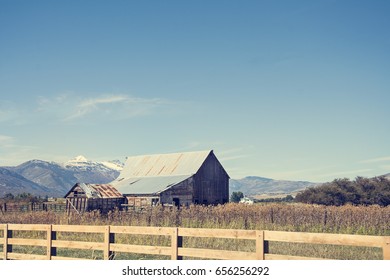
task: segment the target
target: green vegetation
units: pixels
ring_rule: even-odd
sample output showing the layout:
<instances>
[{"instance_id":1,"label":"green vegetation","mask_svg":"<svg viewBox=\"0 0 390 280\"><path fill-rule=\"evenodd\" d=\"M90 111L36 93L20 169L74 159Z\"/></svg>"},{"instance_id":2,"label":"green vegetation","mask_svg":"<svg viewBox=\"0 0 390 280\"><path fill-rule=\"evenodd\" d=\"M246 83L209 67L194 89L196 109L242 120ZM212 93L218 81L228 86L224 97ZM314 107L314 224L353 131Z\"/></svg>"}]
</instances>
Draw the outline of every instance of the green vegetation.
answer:
<instances>
[{"instance_id":1,"label":"green vegetation","mask_svg":"<svg viewBox=\"0 0 390 280\"><path fill-rule=\"evenodd\" d=\"M296 196L295 201L304 203L326 205L333 205L338 206L347 204L360 205L375 205L386 206L390 205L390 181L384 177L367 178L357 177L353 182L348 179L337 179L331 182L323 184L319 186L310 188L301 192Z\"/></svg>"},{"instance_id":2,"label":"green vegetation","mask_svg":"<svg viewBox=\"0 0 390 280\"><path fill-rule=\"evenodd\" d=\"M34 203L47 201L47 196L46 198L38 197L40 196L35 196L29 193L25 193L14 195L11 193L6 193L3 198L0 198L0 203L3 202L13 202L17 203L24 202L34 202Z\"/></svg>"},{"instance_id":3,"label":"green vegetation","mask_svg":"<svg viewBox=\"0 0 390 280\"><path fill-rule=\"evenodd\" d=\"M230 201L236 203L240 202L240 201L244 196L244 194L242 192L238 191L239 192L234 192L231 194Z\"/></svg>"},{"instance_id":4,"label":"green vegetation","mask_svg":"<svg viewBox=\"0 0 390 280\"><path fill-rule=\"evenodd\" d=\"M287 195L284 197L269 198L259 199L254 199L254 202L257 203L277 203L288 202L292 202L294 201L294 197L291 195Z\"/></svg>"}]
</instances>

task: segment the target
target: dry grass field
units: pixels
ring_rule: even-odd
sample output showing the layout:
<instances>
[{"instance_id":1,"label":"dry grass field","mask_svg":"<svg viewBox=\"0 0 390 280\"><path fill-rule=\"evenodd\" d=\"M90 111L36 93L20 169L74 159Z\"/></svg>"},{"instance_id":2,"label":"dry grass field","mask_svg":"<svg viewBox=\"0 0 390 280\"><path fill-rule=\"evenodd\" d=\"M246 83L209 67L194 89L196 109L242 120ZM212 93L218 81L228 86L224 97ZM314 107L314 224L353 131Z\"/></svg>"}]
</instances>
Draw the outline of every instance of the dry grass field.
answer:
<instances>
[{"instance_id":1,"label":"dry grass field","mask_svg":"<svg viewBox=\"0 0 390 280\"><path fill-rule=\"evenodd\" d=\"M257 204L253 205L235 204L230 204L215 206L202 206L194 205L182 209L158 207L138 212L123 212L115 211L103 216L96 212L86 213L82 215L75 214L68 216L62 213L46 212L9 213L0 214L0 224L9 223L38 224L106 225L143 226L170 227L234 229L250 229L325 233L333 233L390 236L390 207L368 206L343 206L339 207L296 204L274 204ZM382 253L380 249L372 248L325 245L299 244L280 242L270 242L269 247L273 253L287 253L295 255L337 259L382 259ZM227 241L223 239L193 238L184 239L185 245L197 248L230 249L253 250L252 240ZM141 236L123 236L123 241L119 235L117 241L129 244L162 245L170 241L163 237ZM80 234L72 236L72 240L91 240L95 237L90 234ZM122 254L115 258L120 259L154 258L152 256L139 256ZM83 254L89 254L89 258L101 258L98 254L92 251Z\"/></svg>"}]
</instances>

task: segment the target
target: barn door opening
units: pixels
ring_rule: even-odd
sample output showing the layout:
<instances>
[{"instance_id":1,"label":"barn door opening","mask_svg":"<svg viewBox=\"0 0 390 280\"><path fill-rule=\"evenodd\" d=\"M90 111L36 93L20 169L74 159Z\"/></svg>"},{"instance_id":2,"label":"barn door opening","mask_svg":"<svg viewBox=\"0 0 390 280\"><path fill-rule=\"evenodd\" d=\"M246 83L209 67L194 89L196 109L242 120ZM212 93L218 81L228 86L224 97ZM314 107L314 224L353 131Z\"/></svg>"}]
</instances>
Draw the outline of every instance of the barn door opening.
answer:
<instances>
[{"instance_id":1,"label":"barn door opening","mask_svg":"<svg viewBox=\"0 0 390 280\"><path fill-rule=\"evenodd\" d=\"M179 207L180 207L180 199L178 198L173 198L173 205Z\"/></svg>"}]
</instances>

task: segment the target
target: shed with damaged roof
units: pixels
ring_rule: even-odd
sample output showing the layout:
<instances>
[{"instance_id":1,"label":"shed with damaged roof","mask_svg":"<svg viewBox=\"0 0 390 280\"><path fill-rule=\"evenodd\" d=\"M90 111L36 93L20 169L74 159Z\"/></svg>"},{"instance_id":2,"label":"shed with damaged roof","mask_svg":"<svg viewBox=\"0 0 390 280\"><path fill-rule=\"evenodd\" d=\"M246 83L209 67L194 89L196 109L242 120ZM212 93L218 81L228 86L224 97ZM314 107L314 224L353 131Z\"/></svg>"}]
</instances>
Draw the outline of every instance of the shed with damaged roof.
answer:
<instances>
[{"instance_id":1,"label":"shed with damaged roof","mask_svg":"<svg viewBox=\"0 0 390 280\"><path fill-rule=\"evenodd\" d=\"M117 179L110 184L126 197L126 202L128 206L142 207L157 204L187 205L192 204L222 204L228 202L229 198L229 176L211 149L206 151L165 154L145 155L128 157L124 167Z\"/></svg>"},{"instance_id":2,"label":"shed with damaged roof","mask_svg":"<svg viewBox=\"0 0 390 280\"><path fill-rule=\"evenodd\" d=\"M65 196L66 202L66 212L76 212L80 213L88 211L98 210L103 213L106 213L116 208L120 209L125 200L122 194L118 192L116 188L109 184L96 184L76 183Z\"/></svg>"}]
</instances>

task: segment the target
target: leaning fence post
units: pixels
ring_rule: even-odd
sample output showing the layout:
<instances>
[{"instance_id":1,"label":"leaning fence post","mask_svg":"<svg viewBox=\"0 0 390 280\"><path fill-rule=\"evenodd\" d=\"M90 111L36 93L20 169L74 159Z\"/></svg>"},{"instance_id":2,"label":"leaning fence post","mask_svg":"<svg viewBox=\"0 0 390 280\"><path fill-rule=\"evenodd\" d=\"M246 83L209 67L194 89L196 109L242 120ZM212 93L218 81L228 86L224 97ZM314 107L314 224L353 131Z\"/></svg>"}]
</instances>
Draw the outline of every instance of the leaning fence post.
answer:
<instances>
[{"instance_id":1,"label":"leaning fence post","mask_svg":"<svg viewBox=\"0 0 390 280\"><path fill-rule=\"evenodd\" d=\"M384 236L383 252L383 259L386 260L390 260L390 236L386 236L385 238Z\"/></svg>"}]
</instances>

